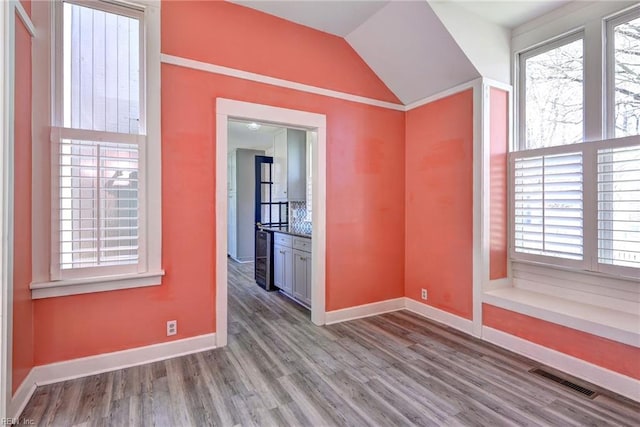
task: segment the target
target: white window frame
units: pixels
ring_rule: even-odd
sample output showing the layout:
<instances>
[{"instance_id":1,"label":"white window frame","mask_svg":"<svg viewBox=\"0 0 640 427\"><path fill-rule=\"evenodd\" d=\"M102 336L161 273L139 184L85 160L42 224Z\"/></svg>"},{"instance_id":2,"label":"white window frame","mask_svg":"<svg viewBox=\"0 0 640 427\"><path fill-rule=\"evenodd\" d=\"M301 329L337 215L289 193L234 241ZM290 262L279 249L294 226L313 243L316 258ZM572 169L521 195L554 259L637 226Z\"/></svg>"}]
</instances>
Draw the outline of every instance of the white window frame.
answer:
<instances>
[{"instance_id":1,"label":"white window frame","mask_svg":"<svg viewBox=\"0 0 640 427\"><path fill-rule=\"evenodd\" d=\"M560 36L523 51L517 54L518 115L518 142L516 149L524 149L524 145L526 141L526 68L525 64L527 59L531 58L554 49L581 39L583 47L583 104L582 131L584 140L586 132L586 64L586 51L585 34L583 28Z\"/></svg>"},{"instance_id":2,"label":"white window frame","mask_svg":"<svg viewBox=\"0 0 640 427\"><path fill-rule=\"evenodd\" d=\"M45 68L34 62L34 88L46 87L51 96L51 104L47 107L49 123L35 123L34 150L46 147L38 139L37 127L48 127L50 136L46 148L50 158L50 172L38 172L34 157L34 267L31 297L35 299L147 286L160 285L163 272L161 265L161 150L160 115L160 2L149 0L125 1L88 1L72 0L68 2L140 19L141 41L140 52L141 56L140 97L140 135L64 128L63 123L62 0L49 3L48 16L39 17L46 31L45 36L36 41L35 49L45 50L45 42L52 57ZM139 162L139 262L131 268L127 266L99 267L60 271L59 258L59 237L52 231L57 229L58 184L57 180L58 156L58 144L61 139L69 138L82 140L133 143L140 147ZM51 213L47 223L36 218L49 204ZM38 240L36 231L48 230L49 239ZM36 186L47 185L46 191L36 191ZM50 202L46 202L39 194L48 194ZM41 259L46 253L48 260Z\"/></svg>"},{"instance_id":3,"label":"white window frame","mask_svg":"<svg viewBox=\"0 0 640 427\"><path fill-rule=\"evenodd\" d=\"M616 15L604 21L605 40L604 45L605 77L605 98L603 108L603 112L605 119L605 133L608 138L615 138L615 39L613 32L615 27L640 17L640 5L624 12Z\"/></svg>"},{"instance_id":4,"label":"white window frame","mask_svg":"<svg viewBox=\"0 0 640 427\"><path fill-rule=\"evenodd\" d=\"M636 268L603 264L598 262L598 236L597 149L622 147L638 144L640 136L635 136L613 139L613 115L614 95L612 91L614 80L613 41L611 36L613 28L619 24L640 16L640 9L637 5L601 18L603 44L601 46L601 65L606 65L603 69L602 82L603 90L599 105L594 105L593 97L589 98L587 91L596 76L589 67L593 67L593 52L589 51L589 43L593 43L593 38L586 33L585 27L580 27L540 42L514 53L515 77L517 88L517 141L509 155L509 180L508 184L510 205L509 212L509 247L510 261L516 263L526 263L612 278L640 280L640 270ZM583 261L548 256L515 252L515 223L514 162L516 157L524 157L535 154L540 155L566 153L571 152L583 152ZM572 144L525 150L526 132L526 86L525 61L529 58L579 39L583 40L583 142ZM604 119L600 124L604 126L604 133L611 139L605 140L589 138L587 119L596 107L601 109Z\"/></svg>"}]
</instances>

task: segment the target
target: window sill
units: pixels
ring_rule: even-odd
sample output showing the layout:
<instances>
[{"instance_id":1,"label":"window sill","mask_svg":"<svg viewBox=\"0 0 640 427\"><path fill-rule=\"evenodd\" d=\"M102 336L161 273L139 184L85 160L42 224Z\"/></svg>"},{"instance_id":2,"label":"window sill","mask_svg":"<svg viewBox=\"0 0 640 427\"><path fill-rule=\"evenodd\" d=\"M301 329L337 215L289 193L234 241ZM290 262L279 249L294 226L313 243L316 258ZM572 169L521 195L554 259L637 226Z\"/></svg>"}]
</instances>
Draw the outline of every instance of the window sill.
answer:
<instances>
[{"instance_id":1,"label":"window sill","mask_svg":"<svg viewBox=\"0 0 640 427\"><path fill-rule=\"evenodd\" d=\"M54 281L50 282L33 283L29 286L32 292L32 299L40 299L109 291L127 289L160 285L165 272L161 271L150 273L118 275L79 279Z\"/></svg>"},{"instance_id":2,"label":"window sill","mask_svg":"<svg viewBox=\"0 0 640 427\"><path fill-rule=\"evenodd\" d=\"M485 292L483 296L483 302L498 307L554 323L636 347L640 347L640 315L569 300L549 295L512 287L508 287Z\"/></svg>"},{"instance_id":3,"label":"window sill","mask_svg":"<svg viewBox=\"0 0 640 427\"><path fill-rule=\"evenodd\" d=\"M640 276L627 275L623 274L616 274L608 272L602 272L580 269L569 266L566 266L558 264L552 264L543 262L520 258L512 254L511 259L512 262L517 263L541 267L543 268L569 272L584 275L597 277L603 279L612 279L624 281L640 283Z\"/></svg>"}]
</instances>

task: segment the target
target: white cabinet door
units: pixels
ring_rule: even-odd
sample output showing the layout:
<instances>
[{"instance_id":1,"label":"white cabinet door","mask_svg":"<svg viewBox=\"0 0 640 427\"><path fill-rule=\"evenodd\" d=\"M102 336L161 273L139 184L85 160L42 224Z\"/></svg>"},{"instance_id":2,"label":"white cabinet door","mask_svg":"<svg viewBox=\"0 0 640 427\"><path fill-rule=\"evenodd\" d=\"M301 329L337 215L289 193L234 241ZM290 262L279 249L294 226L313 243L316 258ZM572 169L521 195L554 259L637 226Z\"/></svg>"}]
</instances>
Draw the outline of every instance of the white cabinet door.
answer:
<instances>
[{"instance_id":1,"label":"white cabinet door","mask_svg":"<svg viewBox=\"0 0 640 427\"><path fill-rule=\"evenodd\" d=\"M292 249L281 245L274 245L274 285L281 289L283 291L291 294L293 290L293 280Z\"/></svg>"},{"instance_id":2,"label":"white cabinet door","mask_svg":"<svg viewBox=\"0 0 640 427\"><path fill-rule=\"evenodd\" d=\"M293 295L298 299L307 305L311 305L311 289L310 285L311 273L311 254L306 252L295 249L293 251Z\"/></svg>"},{"instance_id":3,"label":"white cabinet door","mask_svg":"<svg viewBox=\"0 0 640 427\"><path fill-rule=\"evenodd\" d=\"M273 168L273 186L272 195L273 201L287 201L287 133L286 129L277 133L274 137Z\"/></svg>"}]
</instances>

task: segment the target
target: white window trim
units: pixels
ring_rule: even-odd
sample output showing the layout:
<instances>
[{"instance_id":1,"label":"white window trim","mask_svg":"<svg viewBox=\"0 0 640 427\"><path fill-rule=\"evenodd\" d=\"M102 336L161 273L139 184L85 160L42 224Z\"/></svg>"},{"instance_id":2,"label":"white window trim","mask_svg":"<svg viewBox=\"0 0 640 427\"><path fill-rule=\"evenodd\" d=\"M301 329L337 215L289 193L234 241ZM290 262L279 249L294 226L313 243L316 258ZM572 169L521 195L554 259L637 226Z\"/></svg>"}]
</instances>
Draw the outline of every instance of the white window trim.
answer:
<instances>
[{"instance_id":1,"label":"white window trim","mask_svg":"<svg viewBox=\"0 0 640 427\"><path fill-rule=\"evenodd\" d=\"M605 133L608 138L615 138L615 63L614 38L613 31L615 27L619 25L640 17L640 6L622 12L604 21L605 29L605 51L604 58L606 70L605 77L605 96L603 108L603 115L605 118Z\"/></svg>"},{"instance_id":2,"label":"white window trim","mask_svg":"<svg viewBox=\"0 0 640 427\"><path fill-rule=\"evenodd\" d=\"M113 3L139 10L144 14L144 42L141 50L145 52L144 68L146 72L141 77L141 87L145 90L143 114L141 118L142 129L146 129L146 162L141 167L141 173L145 173L146 186L140 195L140 233L146 237L145 249L141 249L141 255L147 254L141 264L147 266L132 274L106 274L97 272L95 277L73 278L66 280L52 280L51 269L53 252L51 247L57 240L52 235L52 217L38 213L52 211L53 184L48 185L53 168L54 148L51 143L51 135L57 131L51 124L62 124L61 112L56 109L56 99L61 99L61 88L53 80L52 68L62 43L52 43L55 38L54 18L57 7L51 2L47 8L37 8L33 19L39 31L34 42L34 56L33 79L34 97L50 97L51 103L34 104L33 161L33 269L32 298L36 299L159 285L164 274L161 264L162 243L161 212L161 183L160 62L160 2L149 0L125 1L111 1L100 4L100 8L108 9L113 7ZM38 56L45 52L46 59ZM36 236L47 236L43 240ZM93 8L95 2L88 2Z\"/></svg>"}]
</instances>

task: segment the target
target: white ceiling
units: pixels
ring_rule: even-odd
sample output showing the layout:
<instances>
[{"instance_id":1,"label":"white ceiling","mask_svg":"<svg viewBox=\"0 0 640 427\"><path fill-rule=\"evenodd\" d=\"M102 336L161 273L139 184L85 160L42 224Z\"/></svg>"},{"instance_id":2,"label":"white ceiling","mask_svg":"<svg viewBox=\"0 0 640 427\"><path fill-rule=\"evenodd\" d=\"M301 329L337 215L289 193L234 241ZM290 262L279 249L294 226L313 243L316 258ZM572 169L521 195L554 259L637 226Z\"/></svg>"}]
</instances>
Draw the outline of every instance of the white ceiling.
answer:
<instances>
[{"instance_id":1,"label":"white ceiling","mask_svg":"<svg viewBox=\"0 0 640 427\"><path fill-rule=\"evenodd\" d=\"M569 2L568 0L398 0L339 0L289 0L271 1L249 0L229 0L235 3L344 38L399 99L406 105L482 76L501 80L498 69L510 60L509 51L510 29L544 14ZM509 73L507 67L502 81L509 82ZM489 51L492 43L499 47Z\"/></svg>"},{"instance_id":2,"label":"white ceiling","mask_svg":"<svg viewBox=\"0 0 640 427\"><path fill-rule=\"evenodd\" d=\"M258 10L294 22L329 33L343 37L347 36L370 18L379 10L390 2L399 3L422 3L427 0L281 0L277 1L263 0L230 0L231 2ZM439 2L451 2L470 11L491 22L509 28L513 28L542 15L567 3L572 0L440 0L429 0L428 3Z\"/></svg>"},{"instance_id":3,"label":"white ceiling","mask_svg":"<svg viewBox=\"0 0 640 427\"><path fill-rule=\"evenodd\" d=\"M426 1L421 2L390 2L353 32L345 38L348 42L397 97L406 105L444 90L474 79L481 76Z\"/></svg>"},{"instance_id":4,"label":"white ceiling","mask_svg":"<svg viewBox=\"0 0 640 427\"><path fill-rule=\"evenodd\" d=\"M376 0L345 0L336 1L318 0L282 0L278 1L246 0L230 0L231 2L258 10L294 22L329 33L343 37L349 34L381 8L390 1L387 0L382 1Z\"/></svg>"},{"instance_id":5,"label":"white ceiling","mask_svg":"<svg viewBox=\"0 0 640 427\"><path fill-rule=\"evenodd\" d=\"M276 132L284 128L264 124L257 130L252 130L247 127L248 122L228 120L228 151L240 148L259 150L265 150L273 145L273 137Z\"/></svg>"},{"instance_id":6,"label":"white ceiling","mask_svg":"<svg viewBox=\"0 0 640 427\"><path fill-rule=\"evenodd\" d=\"M474 0L435 0L438 1L449 1L491 22L510 29L514 28L526 22L543 15L571 1L572 0L506 0L496 1Z\"/></svg>"}]
</instances>

